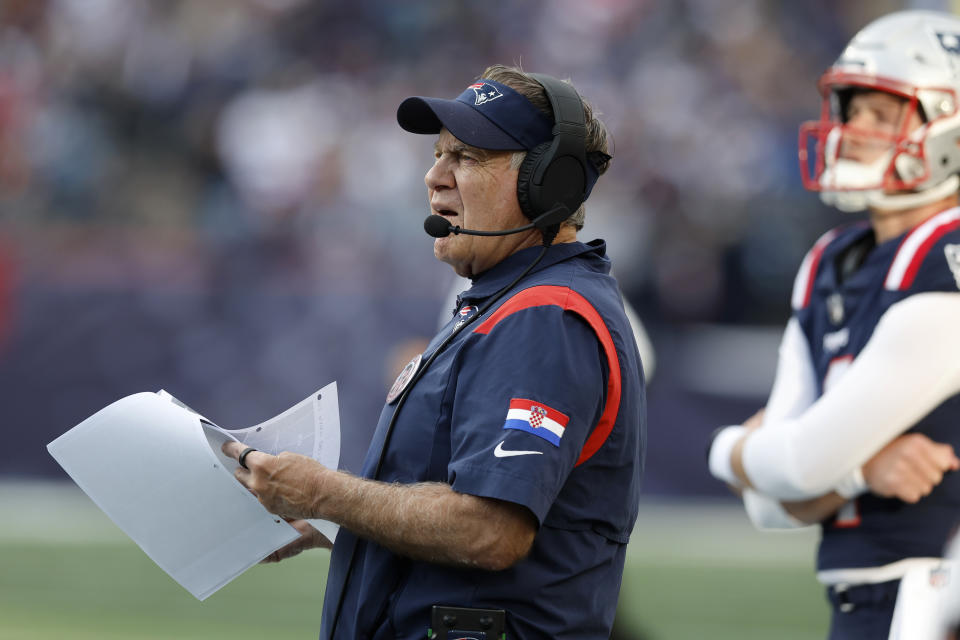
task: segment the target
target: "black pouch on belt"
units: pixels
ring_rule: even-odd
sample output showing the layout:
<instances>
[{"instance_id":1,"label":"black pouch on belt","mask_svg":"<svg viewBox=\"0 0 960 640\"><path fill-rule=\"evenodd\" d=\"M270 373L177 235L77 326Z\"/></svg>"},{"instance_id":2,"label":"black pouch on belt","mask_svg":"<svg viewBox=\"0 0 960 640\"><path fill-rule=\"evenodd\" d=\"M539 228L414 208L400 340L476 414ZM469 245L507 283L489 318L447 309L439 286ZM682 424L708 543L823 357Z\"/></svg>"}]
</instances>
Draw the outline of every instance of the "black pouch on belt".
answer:
<instances>
[{"instance_id":1,"label":"black pouch on belt","mask_svg":"<svg viewBox=\"0 0 960 640\"><path fill-rule=\"evenodd\" d=\"M431 624L427 636L428 640L506 640L505 627L505 611L501 609L485 609L453 607L434 605L431 611Z\"/></svg>"}]
</instances>

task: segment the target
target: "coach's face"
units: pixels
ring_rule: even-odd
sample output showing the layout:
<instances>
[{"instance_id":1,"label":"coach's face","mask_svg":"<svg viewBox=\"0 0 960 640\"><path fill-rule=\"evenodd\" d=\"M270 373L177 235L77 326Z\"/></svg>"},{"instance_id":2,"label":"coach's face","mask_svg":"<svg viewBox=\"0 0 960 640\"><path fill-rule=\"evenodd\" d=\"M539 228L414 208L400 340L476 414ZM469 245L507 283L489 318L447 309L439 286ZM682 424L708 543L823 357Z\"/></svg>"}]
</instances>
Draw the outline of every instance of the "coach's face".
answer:
<instances>
[{"instance_id":1,"label":"coach's face","mask_svg":"<svg viewBox=\"0 0 960 640\"><path fill-rule=\"evenodd\" d=\"M431 213L442 216L453 225L484 231L501 230L521 226L529 222L520 209L516 193L518 169L511 167L512 151L488 151L469 146L442 128L435 146L435 162L425 176ZM460 276L473 277L492 267L511 254L539 242L538 231L531 230L511 235L488 237L452 234L435 240L434 253L437 258L451 265Z\"/></svg>"}]
</instances>

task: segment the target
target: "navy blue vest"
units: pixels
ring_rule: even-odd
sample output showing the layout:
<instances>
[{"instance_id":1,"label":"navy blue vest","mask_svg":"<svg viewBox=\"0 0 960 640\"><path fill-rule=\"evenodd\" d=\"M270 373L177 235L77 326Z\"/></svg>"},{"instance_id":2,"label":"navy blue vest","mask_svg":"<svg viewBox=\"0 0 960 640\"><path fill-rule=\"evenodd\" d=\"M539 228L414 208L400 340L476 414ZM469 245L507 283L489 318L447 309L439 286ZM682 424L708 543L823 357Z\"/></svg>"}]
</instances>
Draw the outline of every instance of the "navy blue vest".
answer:
<instances>
[{"instance_id":1,"label":"navy blue vest","mask_svg":"<svg viewBox=\"0 0 960 640\"><path fill-rule=\"evenodd\" d=\"M324 605L322 638L330 638L336 604L344 597L335 635L336 640L419 640L426 637L432 604L507 610L507 638L605 639L609 637L625 558L625 547L637 517L645 440L645 406L642 373L636 346L602 242L561 244L550 248L540 265L494 307L455 338L413 388L397 420L378 479L391 483L442 482L462 493L508 501L526 506L541 525L529 555L508 570L494 572L413 561L341 528L333 551ZM539 247L517 252L476 279L472 288L461 296L452 318L426 349L424 361L460 322L470 319L495 292L512 281L539 253ZM396 401L387 400L362 475L372 475Z\"/></svg>"}]
</instances>

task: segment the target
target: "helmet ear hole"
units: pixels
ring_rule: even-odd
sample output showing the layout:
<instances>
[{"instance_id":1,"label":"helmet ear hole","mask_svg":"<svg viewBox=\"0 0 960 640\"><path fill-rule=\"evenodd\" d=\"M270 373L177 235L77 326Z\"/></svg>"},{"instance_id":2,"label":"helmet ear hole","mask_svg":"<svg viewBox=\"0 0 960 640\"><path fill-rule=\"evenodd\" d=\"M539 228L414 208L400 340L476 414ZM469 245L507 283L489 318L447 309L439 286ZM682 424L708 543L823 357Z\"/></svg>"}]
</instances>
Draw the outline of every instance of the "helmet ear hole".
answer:
<instances>
[{"instance_id":1,"label":"helmet ear hole","mask_svg":"<svg viewBox=\"0 0 960 640\"><path fill-rule=\"evenodd\" d=\"M905 154L901 154L896 157L894 164L895 168L901 179L905 182L910 182L918 180L922 178L925 171L925 167L923 161L915 156Z\"/></svg>"}]
</instances>

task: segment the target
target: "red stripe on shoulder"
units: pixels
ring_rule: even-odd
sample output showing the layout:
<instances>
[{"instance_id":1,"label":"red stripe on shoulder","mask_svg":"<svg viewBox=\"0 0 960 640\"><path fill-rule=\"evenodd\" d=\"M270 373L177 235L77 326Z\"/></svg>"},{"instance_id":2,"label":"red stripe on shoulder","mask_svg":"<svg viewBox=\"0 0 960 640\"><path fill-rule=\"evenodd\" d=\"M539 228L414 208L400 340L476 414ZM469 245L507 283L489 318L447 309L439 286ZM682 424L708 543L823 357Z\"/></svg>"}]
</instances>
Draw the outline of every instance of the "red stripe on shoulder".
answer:
<instances>
[{"instance_id":1,"label":"red stripe on shoulder","mask_svg":"<svg viewBox=\"0 0 960 640\"><path fill-rule=\"evenodd\" d=\"M922 243L906 271L903 281L901 284L901 290L909 288L912 284L915 278L920 266L932 247L941 237L949 232L960 228L960 219L939 227Z\"/></svg>"},{"instance_id":2,"label":"red stripe on shoulder","mask_svg":"<svg viewBox=\"0 0 960 640\"><path fill-rule=\"evenodd\" d=\"M556 306L576 313L584 319L594 332L604 349L608 364L609 374L607 389L607 398L601 418L586 441L576 464L580 465L596 453L605 442L613 428L618 414L622 390L622 381L619 360L611 334L599 313L583 296L569 288L555 285L541 285L524 290L514 295L474 329L474 333L487 334L502 320L512 314L525 309L541 306Z\"/></svg>"},{"instance_id":3,"label":"red stripe on shoulder","mask_svg":"<svg viewBox=\"0 0 960 640\"><path fill-rule=\"evenodd\" d=\"M904 239L898 248L896 257L892 263L885 281L885 288L893 290L907 290L912 285L925 258L933 246L946 234L960 228L960 210L953 210L944 213L913 229Z\"/></svg>"},{"instance_id":4,"label":"red stripe on shoulder","mask_svg":"<svg viewBox=\"0 0 960 640\"><path fill-rule=\"evenodd\" d=\"M795 281L791 303L793 308L797 310L804 308L809 304L818 268L823 254L827 247L837 236L841 229L835 228L823 234L805 256L798 271Z\"/></svg>"}]
</instances>

